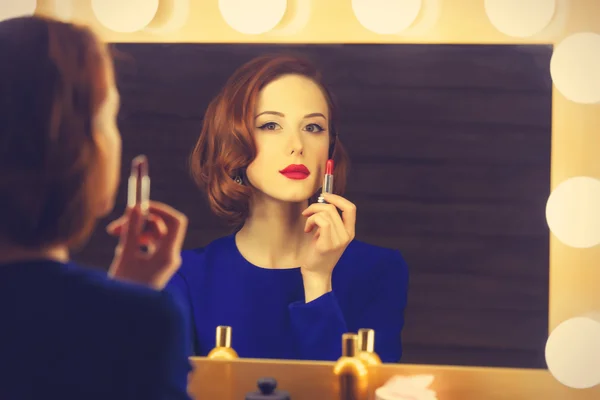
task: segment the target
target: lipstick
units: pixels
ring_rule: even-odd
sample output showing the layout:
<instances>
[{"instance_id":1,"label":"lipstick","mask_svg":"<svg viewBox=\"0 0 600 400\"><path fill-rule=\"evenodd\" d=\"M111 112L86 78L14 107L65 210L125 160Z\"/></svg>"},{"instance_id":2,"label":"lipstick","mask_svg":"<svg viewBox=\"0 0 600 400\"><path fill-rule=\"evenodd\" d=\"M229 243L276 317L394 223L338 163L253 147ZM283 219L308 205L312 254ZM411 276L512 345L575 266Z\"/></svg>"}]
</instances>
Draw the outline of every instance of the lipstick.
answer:
<instances>
[{"instance_id":1,"label":"lipstick","mask_svg":"<svg viewBox=\"0 0 600 400\"><path fill-rule=\"evenodd\" d=\"M132 208L138 205L140 205L143 215L146 216L149 210L150 186L149 167L148 158L144 155L139 155L132 160L130 176L128 182L128 207Z\"/></svg>"},{"instance_id":2,"label":"lipstick","mask_svg":"<svg viewBox=\"0 0 600 400\"><path fill-rule=\"evenodd\" d=\"M333 193L333 177L334 163L333 159L329 159L326 164L326 172L324 177L324 181L321 196L319 196L317 202L320 203L327 203L323 197L323 193L329 193L329 194Z\"/></svg>"}]
</instances>

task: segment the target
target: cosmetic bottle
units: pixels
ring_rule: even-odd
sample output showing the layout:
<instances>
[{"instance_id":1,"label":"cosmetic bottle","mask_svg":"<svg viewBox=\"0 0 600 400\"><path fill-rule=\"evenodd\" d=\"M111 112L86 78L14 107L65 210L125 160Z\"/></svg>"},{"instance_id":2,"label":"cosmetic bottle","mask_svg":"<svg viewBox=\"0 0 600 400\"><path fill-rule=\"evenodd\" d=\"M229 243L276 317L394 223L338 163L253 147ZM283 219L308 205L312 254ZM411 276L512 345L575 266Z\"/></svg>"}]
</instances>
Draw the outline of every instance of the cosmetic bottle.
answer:
<instances>
[{"instance_id":1,"label":"cosmetic bottle","mask_svg":"<svg viewBox=\"0 0 600 400\"><path fill-rule=\"evenodd\" d=\"M347 333L342 336L342 356L336 363L334 367L334 373L338 381L338 400L368 400L368 371L367 367L364 363L358 356L358 338L357 334Z\"/></svg>"},{"instance_id":2,"label":"cosmetic bottle","mask_svg":"<svg viewBox=\"0 0 600 400\"><path fill-rule=\"evenodd\" d=\"M245 400L291 400L289 393L285 391L276 389L277 385L277 381L272 378L260 378L257 383L259 390L258 392L253 392L249 393L245 396Z\"/></svg>"},{"instance_id":3,"label":"cosmetic bottle","mask_svg":"<svg viewBox=\"0 0 600 400\"><path fill-rule=\"evenodd\" d=\"M368 366L373 366L381 364L381 360L379 356L374 352L375 331L371 329L360 329L358 332L358 340L359 358Z\"/></svg>"},{"instance_id":4,"label":"cosmetic bottle","mask_svg":"<svg viewBox=\"0 0 600 400\"><path fill-rule=\"evenodd\" d=\"M231 326L218 326L216 329L216 346L211 350L207 356L207 358L215 360L226 360L237 359L238 355L235 350L231 346Z\"/></svg>"}]
</instances>

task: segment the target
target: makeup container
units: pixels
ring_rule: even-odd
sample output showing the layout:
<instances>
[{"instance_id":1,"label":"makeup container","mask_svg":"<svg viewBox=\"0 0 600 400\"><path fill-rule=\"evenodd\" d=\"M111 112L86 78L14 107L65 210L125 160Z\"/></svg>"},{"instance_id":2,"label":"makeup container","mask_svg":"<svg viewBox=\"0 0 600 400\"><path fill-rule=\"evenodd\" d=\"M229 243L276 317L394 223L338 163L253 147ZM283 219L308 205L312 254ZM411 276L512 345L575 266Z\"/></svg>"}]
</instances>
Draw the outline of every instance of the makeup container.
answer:
<instances>
[{"instance_id":1,"label":"makeup container","mask_svg":"<svg viewBox=\"0 0 600 400\"><path fill-rule=\"evenodd\" d=\"M231 326L218 326L216 329L216 346L211 350L207 356L207 358L215 360L226 360L237 359L238 355L235 350L231 346Z\"/></svg>"},{"instance_id":2,"label":"makeup container","mask_svg":"<svg viewBox=\"0 0 600 400\"><path fill-rule=\"evenodd\" d=\"M338 382L338 400L368 400L368 370L366 365L358 357L358 338L357 334L347 333L342 336L342 356L336 363L334 367L334 373Z\"/></svg>"},{"instance_id":3,"label":"makeup container","mask_svg":"<svg viewBox=\"0 0 600 400\"><path fill-rule=\"evenodd\" d=\"M371 329L360 329L358 332L358 347L359 353L358 357L368 366L380 365L381 361L380 357L374 352L375 331Z\"/></svg>"},{"instance_id":4,"label":"makeup container","mask_svg":"<svg viewBox=\"0 0 600 400\"><path fill-rule=\"evenodd\" d=\"M277 385L277 381L272 378L262 378L258 380L257 385L260 391L248 393L245 397L245 400L291 400L289 393L285 391L276 389Z\"/></svg>"}]
</instances>

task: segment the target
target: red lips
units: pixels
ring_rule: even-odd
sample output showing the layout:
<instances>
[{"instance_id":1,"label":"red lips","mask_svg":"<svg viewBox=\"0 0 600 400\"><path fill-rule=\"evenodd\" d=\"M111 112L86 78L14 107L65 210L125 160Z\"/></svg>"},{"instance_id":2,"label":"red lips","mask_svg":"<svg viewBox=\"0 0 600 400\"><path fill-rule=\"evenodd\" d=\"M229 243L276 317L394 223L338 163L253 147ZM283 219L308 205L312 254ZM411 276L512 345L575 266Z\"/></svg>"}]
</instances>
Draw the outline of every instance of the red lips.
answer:
<instances>
[{"instance_id":1,"label":"red lips","mask_svg":"<svg viewBox=\"0 0 600 400\"><path fill-rule=\"evenodd\" d=\"M309 169L304 165L291 164L282 170L278 171L283 175L289 179L298 180L306 179L310 174Z\"/></svg>"}]
</instances>

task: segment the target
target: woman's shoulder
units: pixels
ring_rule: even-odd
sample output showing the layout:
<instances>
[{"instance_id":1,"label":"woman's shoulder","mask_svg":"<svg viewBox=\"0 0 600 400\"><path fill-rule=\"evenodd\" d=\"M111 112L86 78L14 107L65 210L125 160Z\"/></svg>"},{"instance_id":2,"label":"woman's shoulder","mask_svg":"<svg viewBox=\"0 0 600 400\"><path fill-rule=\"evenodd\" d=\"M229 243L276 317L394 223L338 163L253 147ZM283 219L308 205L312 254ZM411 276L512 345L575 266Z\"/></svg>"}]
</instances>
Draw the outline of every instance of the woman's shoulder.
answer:
<instances>
[{"instance_id":1,"label":"woman's shoulder","mask_svg":"<svg viewBox=\"0 0 600 400\"><path fill-rule=\"evenodd\" d=\"M205 254L210 254L219 253L223 251L228 252L235 243L234 235L226 235L210 241L207 245L203 246L199 246L184 250L181 253L183 257L189 258L200 257Z\"/></svg>"},{"instance_id":2,"label":"woman's shoulder","mask_svg":"<svg viewBox=\"0 0 600 400\"><path fill-rule=\"evenodd\" d=\"M401 252L397 249L389 248L376 245L355 239L349 244L341 258L336 269L343 271L355 274L370 274L375 273L380 276L391 276L402 279L407 279L408 271L408 266Z\"/></svg>"},{"instance_id":3,"label":"woman's shoulder","mask_svg":"<svg viewBox=\"0 0 600 400\"><path fill-rule=\"evenodd\" d=\"M233 235L227 235L214 240L205 246L182 250L181 255L182 262L179 271L184 274L194 271L204 269L211 265L216 264L222 265L231 263L234 259L236 249Z\"/></svg>"},{"instance_id":4,"label":"woman's shoulder","mask_svg":"<svg viewBox=\"0 0 600 400\"><path fill-rule=\"evenodd\" d=\"M110 299L114 300L122 305L130 304L134 307L141 307L145 304L151 307L156 307L157 304L162 303L168 306L169 300L165 295L158 291L141 284L122 281L109 277L104 271L98 270L83 266L80 264L70 263L68 266L73 287L78 287L81 291L89 294L94 297Z\"/></svg>"},{"instance_id":5,"label":"woman's shoulder","mask_svg":"<svg viewBox=\"0 0 600 400\"><path fill-rule=\"evenodd\" d=\"M71 262L62 265L55 263L50 264L51 271L40 272L39 277L45 279L52 291L61 293L61 297L54 296L51 292L45 295L58 301L66 296L77 299L77 307L72 308L72 312L77 313L82 309L86 310L85 314L95 321L105 320L114 322L120 320L125 324L154 325L173 318L172 314L176 308L175 303L170 295L139 284L122 281L109 277L105 271L85 266L79 263ZM47 298L48 302L53 302Z\"/></svg>"},{"instance_id":6,"label":"woman's shoulder","mask_svg":"<svg viewBox=\"0 0 600 400\"><path fill-rule=\"evenodd\" d=\"M368 259L372 262L385 262L389 261L394 262L404 261L402 254L398 249L389 248L376 245L355 239L348 246L343 256L349 260L359 260Z\"/></svg>"}]
</instances>

